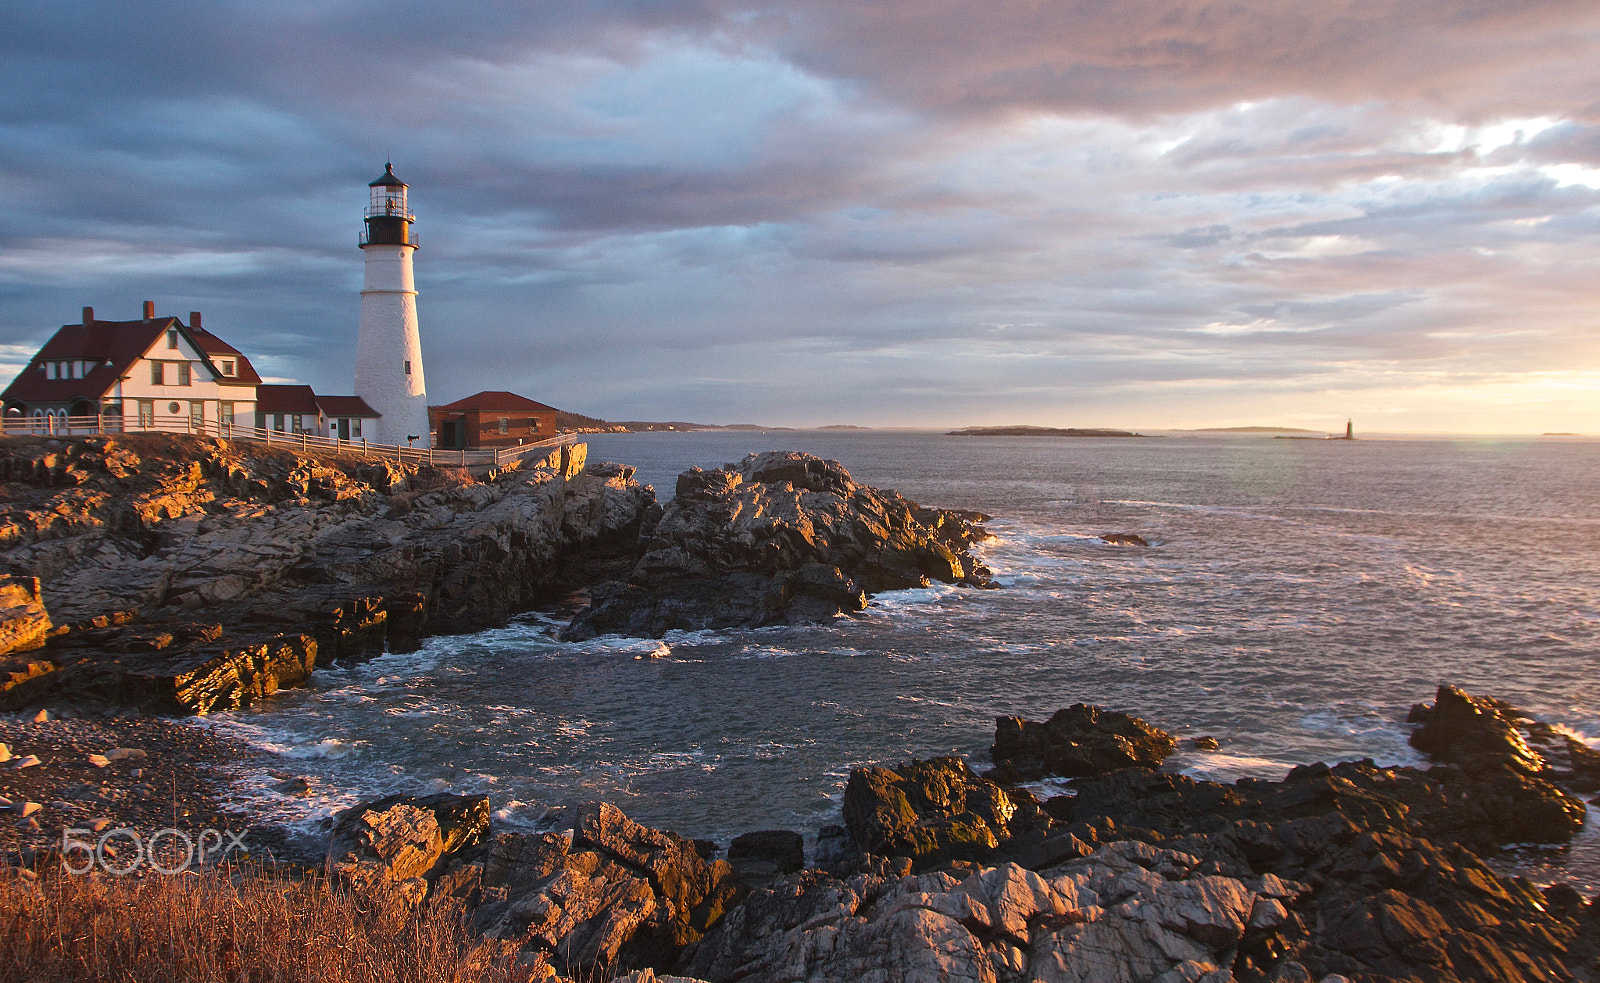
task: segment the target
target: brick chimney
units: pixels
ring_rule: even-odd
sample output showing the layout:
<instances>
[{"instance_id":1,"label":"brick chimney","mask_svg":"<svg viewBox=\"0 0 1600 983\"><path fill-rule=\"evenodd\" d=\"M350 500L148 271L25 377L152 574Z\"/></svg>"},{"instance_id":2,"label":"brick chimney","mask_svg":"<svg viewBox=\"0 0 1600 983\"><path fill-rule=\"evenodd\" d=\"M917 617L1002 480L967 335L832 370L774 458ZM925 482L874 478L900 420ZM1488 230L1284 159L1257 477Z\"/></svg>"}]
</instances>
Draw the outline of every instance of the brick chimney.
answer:
<instances>
[{"instance_id":1,"label":"brick chimney","mask_svg":"<svg viewBox=\"0 0 1600 983\"><path fill-rule=\"evenodd\" d=\"M94 321L94 311L93 307L86 306L82 308L82 322L84 326L90 326Z\"/></svg>"},{"instance_id":2,"label":"brick chimney","mask_svg":"<svg viewBox=\"0 0 1600 983\"><path fill-rule=\"evenodd\" d=\"M144 320L149 321L154 319L155 315L155 305L153 301L147 300L144 303L143 312Z\"/></svg>"},{"instance_id":3,"label":"brick chimney","mask_svg":"<svg viewBox=\"0 0 1600 983\"><path fill-rule=\"evenodd\" d=\"M190 319L189 328L193 331L197 332L201 330L201 312L197 311L190 311Z\"/></svg>"}]
</instances>

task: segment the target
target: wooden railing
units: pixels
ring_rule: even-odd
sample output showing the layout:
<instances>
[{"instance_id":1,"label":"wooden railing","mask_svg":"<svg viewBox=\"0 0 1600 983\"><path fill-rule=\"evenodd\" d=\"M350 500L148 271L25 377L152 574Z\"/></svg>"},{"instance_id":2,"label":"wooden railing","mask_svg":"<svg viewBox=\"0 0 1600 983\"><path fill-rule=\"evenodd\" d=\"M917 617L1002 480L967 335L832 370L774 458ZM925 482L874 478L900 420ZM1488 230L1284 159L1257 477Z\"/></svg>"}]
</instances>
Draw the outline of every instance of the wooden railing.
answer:
<instances>
[{"instance_id":1,"label":"wooden railing","mask_svg":"<svg viewBox=\"0 0 1600 983\"><path fill-rule=\"evenodd\" d=\"M95 416L6 417L0 420L0 435L24 435L77 436L148 432L183 433L254 442L300 450L327 450L359 454L365 457L446 466L502 468L522 458L547 455L551 450L581 441L581 435L568 433L533 442L496 449L451 449L381 444L363 439L345 439L302 432L279 431L213 421L194 421L180 417L159 417L147 422L110 414Z\"/></svg>"}]
</instances>

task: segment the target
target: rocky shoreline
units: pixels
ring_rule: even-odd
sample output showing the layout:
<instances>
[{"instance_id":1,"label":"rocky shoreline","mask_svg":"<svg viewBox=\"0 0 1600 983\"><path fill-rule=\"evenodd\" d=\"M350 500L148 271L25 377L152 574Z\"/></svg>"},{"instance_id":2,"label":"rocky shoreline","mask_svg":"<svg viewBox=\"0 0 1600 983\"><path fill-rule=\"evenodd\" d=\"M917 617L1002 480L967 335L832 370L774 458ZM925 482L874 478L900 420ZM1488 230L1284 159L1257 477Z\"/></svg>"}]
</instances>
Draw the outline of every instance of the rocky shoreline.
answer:
<instances>
[{"instance_id":1,"label":"rocky shoreline","mask_svg":"<svg viewBox=\"0 0 1600 983\"><path fill-rule=\"evenodd\" d=\"M1163 983L1600 980L1600 906L1571 888L1497 874L1482 858L1512 843L1570 841L1600 785L1600 752L1505 703L1447 687L1412 712L1413 742L1432 768L1382 768L1369 761L1300 766L1281 781L1203 782L1161 769L1177 742L1158 726L1107 708L1073 704L1040 721L1000 717L986 773L958 757L864 765L850 774L838 824L819 829L808 857L805 830L754 830L723 845L642 826L602 801L551 813L537 830L499 828L484 795L389 796L343 811L311 842L297 842L228 808L227 780L242 768L272 771L274 759L198 727L148 716L234 708L301 681L319 664L415 646L425 634L486 628L537 602L589 589L568 636L797 623L860 610L870 593L942 581L982 589L990 575L966 548L983 537L980 515L930 509L857 483L838 463L778 452L683 476L665 507L621 465L587 465L580 446L491 479L179 437L6 442L0 468L7 494L0 526L11 574L0 582L0 701L50 710L0 717L0 806L9 814L0 847L11 862L57 877L65 839L120 829L234 830L259 858L324 869L352 891L408 907L446 898L467 908L474 933L520 948L533 964L584 980L671 972L713 983L777 980L1159 981ZM1042 799L1019 784L1049 777L1068 793ZM294 795L295 774L273 774Z\"/></svg>"},{"instance_id":2,"label":"rocky shoreline","mask_svg":"<svg viewBox=\"0 0 1600 983\"><path fill-rule=\"evenodd\" d=\"M632 547L655 498L623 465L586 465L586 445L577 444L480 481L461 471L195 437L150 434L53 440L11 437L0 443L0 539L10 576L0 580L0 619L15 642L0 648L0 706L123 707L175 714L234 709L304 680L317 665L416 648L424 636L479 630L599 579Z\"/></svg>"},{"instance_id":3,"label":"rocky shoreline","mask_svg":"<svg viewBox=\"0 0 1600 983\"><path fill-rule=\"evenodd\" d=\"M1366 761L1301 766L1281 781L1203 782L1159 770L1174 741L1156 726L1103 708L1070 706L1043 723L1000 717L988 776L956 757L861 767L851 773L839 825L822 828L808 857L801 830L762 830L721 845L641 826L610 804L594 802L553 814L539 831L499 829L483 795L391 796L341 812L298 862L325 867L353 890L409 907L446 897L466 906L474 932L517 947L565 976L605 979L628 972L674 973L714 983L798 979L984 980L1440 981L1600 979L1600 903L1560 883L1546 888L1498 873L1481 858L1539 828L1554 841L1571 838L1600 779L1600 754L1500 702L1442 686L1433 704L1415 708L1413 743L1436 762L1428 770L1378 767ZM0 771L0 796L42 799L91 785L100 789L89 803L64 798L13 822L19 828L88 820L88 811L119 825L241 821L202 795L151 805L129 767L163 768L144 785L177 785L226 761L231 749L197 727L146 720L0 722L17 758L36 754L39 765ZM1003 779L1037 769L1074 772L1065 794L1043 799ZM87 749L118 743L161 744L157 751L95 767ZM56 854L39 841L25 858L47 873Z\"/></svg>"}]
</instances>

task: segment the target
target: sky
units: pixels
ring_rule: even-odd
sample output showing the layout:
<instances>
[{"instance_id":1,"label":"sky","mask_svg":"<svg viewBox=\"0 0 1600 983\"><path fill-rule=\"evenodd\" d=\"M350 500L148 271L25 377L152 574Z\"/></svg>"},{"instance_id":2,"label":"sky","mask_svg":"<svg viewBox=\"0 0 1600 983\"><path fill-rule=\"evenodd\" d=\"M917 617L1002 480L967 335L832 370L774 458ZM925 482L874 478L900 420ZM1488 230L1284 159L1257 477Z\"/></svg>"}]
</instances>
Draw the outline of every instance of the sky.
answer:
<instances>
[{"instance_id":1,"label":"sky","mask_svg":"<svg viewBox=\"0 0 1600 983\"><path fill-rule=\"evenodd\" d=\"M1340 430L1493 433L1600 432L1600 5L1590 0L768 0L594 0L583 2L58 0L0 5L0 383L86 304L107 320L202 310L206 327L246 352L265 377L350 392L362 270L357 238L369 183L391 159L417 213L419 309L430 403L497 388L605 419L936 427L994 424L1166 428L1274 425Z\"/></svg>"}]
</instances>

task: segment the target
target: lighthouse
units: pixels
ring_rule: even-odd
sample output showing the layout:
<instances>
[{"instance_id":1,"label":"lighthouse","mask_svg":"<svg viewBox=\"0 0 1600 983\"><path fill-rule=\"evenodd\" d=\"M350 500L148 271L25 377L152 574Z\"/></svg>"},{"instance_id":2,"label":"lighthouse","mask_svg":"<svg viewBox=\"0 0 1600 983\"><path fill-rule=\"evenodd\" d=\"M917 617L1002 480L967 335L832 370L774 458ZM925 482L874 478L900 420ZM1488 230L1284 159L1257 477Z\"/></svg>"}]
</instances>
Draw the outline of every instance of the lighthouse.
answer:
<instances>
[{"instance_id":1,"label":"lighthouse","mask_svg":"<svg viewBox=\"0 0 1600 983\"><path fill-rule=\"evenodd\" d=\"M365 258L354 393L379 414L376 439L381 443L405 445L414 439L420 447L430 446L423 365L420 344L412 256L417 247L410 229L415 220L407 205L407 185L393 174L392 165L386 162L384 174L370 184L370 198L359 243Z\"/></svg>"}]
</instances>

